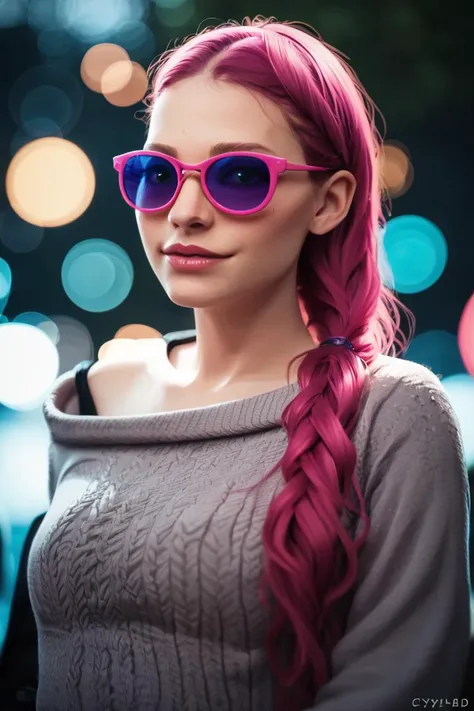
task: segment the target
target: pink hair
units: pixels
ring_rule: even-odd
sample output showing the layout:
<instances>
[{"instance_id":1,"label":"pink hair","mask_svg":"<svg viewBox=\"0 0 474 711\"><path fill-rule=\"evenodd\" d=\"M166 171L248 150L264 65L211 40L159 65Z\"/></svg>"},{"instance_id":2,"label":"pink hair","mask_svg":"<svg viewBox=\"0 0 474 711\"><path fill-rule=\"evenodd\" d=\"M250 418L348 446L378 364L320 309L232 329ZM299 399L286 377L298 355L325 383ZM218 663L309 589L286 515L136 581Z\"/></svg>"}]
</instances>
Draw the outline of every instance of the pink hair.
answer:
<instances>
[{"instance_id":1,"label":"pink hair","mask_svg":"<svg viewBox=\"0 0 474 711\"><path fill-rule=\"evenodd\" d=\"M263 95L281 106L303 149L307 164L347 169L356 177L357 187L348 216L333 230L324 236L307 235L298 263L297 290L301 313L310 334L321 342L331 336L345 336L353 343L355 351L335 346L316 347L294 358L303 358L298 369L300 392L283 410L281 422L288 435L287 451L262 481L281 470L286 485L270 504L263 529L263 546L266 559L260 587L260 602L270 609L266 589L273 598L273 617L265 647L278 684L277 711L313 704L319 688L332 677L331 652L344 632L358 568L357 554L369 534L370 521L356 475L357 450L351 439L369 383L368 367L380 353L396 357L405 351L413 337L415 317L382 282L378 262L378 234L385 223L379 161L383 141L375 125L375 106L353 71L339 52L323 41L311 27L309 32L289 23L259 16L204 29L163 53L151 70L156 70L152 90L146 101L150 114L154 98L167 87L207 70L213 78L233 82ZM359 538L353 540L340 519L349 512L366 523ZM291 663L286 671L279 663L278 644L293 638ZM408 338L401 332L399 308L405 312L409 323Z\"/></svg>"}]
</instances>

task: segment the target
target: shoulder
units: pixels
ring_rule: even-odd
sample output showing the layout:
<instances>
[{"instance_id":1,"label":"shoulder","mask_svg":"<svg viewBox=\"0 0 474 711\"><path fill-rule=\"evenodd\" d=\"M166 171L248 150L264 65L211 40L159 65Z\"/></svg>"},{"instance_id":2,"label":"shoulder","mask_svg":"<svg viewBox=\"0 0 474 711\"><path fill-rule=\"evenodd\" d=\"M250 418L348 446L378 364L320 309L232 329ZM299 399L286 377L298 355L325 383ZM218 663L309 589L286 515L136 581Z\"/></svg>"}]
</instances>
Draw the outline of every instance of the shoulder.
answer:
<instances>
[{"instance_id":1,"label":"shoulder","mask_svg":"<svg viewBox=\"0 0 474 711\"><path fill-rule=\"evenodd\" d=\"M113 344L106 352L105 356L94 363L90 368L87 375L89 389L99 415L114 415L116 411L120 414L126 402L130 403L147 391L156 383L156 377L161 369L156 367L159 363L163 364L166 353L167 344L162 338L158 339L143 339L131 340L123 339L119 345Z\"/></svg>"},{"instance_id":2,"label":"shoulder","mask_svg":"<svg viewBox=\"0 0 474 711\"><path fill-rule=\"evenodd\" d=\"M399 407L412 411L419 411L420 407L426 407L430 410L436 410L440 407L450 406L447 395L439 376L427 367L418 363L404 359L381 355L371 370L371 380L368 399L372 406L387 410Z\"/></svg>"},{"instance_id":3,"label":"shoulder","mask_svg":"<svg viewBox=\"0 0 474 711\"><path fill-rule=\"evenodd\" d=\"M440 378L426 366L410 361L381 355L373 369L370 386L358 421L358 434L364 450L363 461L364 476L372 478L374 487L384 479L397 461L408 477L416 466L420 471L418 477L421 481L445 463L445 472L452 472L453 468L461 472L463 465L463 448L459 421Z\"/></svg>"}]
</instances>

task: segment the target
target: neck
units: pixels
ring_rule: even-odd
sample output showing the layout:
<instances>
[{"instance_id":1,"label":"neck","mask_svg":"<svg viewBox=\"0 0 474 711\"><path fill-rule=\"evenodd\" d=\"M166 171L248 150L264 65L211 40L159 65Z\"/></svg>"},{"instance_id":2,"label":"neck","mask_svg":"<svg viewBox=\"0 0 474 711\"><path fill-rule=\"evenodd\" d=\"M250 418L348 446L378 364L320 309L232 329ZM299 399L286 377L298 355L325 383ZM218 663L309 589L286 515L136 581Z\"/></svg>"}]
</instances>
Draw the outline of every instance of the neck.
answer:
<instances>
[{"instance_id":1,"label":"neck","mask_svg":"<svg viewBox=\"0 0 474 711\"><path fill-rule=\"evenodd\" d=\"M292 358L301 353L317 346L304 324L295 295L294 300L278 299L274 293L272 298L261 304L249 298L248 309L242 298L233 309L195 309L196 341L191 369L194 373L193 384L214 391L245 383L279 383L296 382L299 360L293 364L288 377L288 365Z\"/></svg>"}]
</instances>

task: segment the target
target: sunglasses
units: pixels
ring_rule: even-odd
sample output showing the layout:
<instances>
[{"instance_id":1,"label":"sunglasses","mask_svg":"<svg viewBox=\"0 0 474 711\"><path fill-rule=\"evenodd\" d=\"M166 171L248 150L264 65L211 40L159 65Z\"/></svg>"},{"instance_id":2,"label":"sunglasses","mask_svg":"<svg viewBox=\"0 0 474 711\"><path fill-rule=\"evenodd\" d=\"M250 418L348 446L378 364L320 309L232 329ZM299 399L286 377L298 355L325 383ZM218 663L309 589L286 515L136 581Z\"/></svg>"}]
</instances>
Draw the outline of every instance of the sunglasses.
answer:
<instances>
[{"instance_id":1,"label":"sunglasses","mask_svg":"<svg viewBox=\"0 0 474 711\"><path fill-rule=\"evenodd\" d=\"M145 213L163 211L169 209L177 197L185 178L183 171L200 171L201 186L208 200L218 209L226 213L236 215L248 215L263 209L272 200L279 176L286 171L329 171L334 169L288 163L286 159L265 154L242 152L228 152L205 160L195 165L187 164L165 154L153 151L138 150L113 157L114 168L118 171L120 189L125 202L135 209Z\"/></svg>"}]
</instances>

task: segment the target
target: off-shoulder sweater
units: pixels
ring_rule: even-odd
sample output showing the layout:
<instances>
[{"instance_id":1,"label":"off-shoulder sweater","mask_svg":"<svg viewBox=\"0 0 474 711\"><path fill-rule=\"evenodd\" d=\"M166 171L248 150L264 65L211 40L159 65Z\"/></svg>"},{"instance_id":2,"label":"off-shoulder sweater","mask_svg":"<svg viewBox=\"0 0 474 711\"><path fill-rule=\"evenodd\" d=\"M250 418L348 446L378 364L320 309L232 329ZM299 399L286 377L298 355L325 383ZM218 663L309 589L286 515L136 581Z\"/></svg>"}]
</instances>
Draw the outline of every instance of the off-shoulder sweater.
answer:
<instances>
[{"instance_id":1,"label":"off-shoulder sweater","mask_svg":"<svg viewBox=\"0 0 474 711\"><path fill-rule=\"evenodd\" d=\"M277 687L263 646L269 619L258 598L258 586L263 566L262 528L270 501L284 486L283 476L276 474L252 493L231 493L261 479L283 455L288 439L280 420L283 409L299 392L298 382L252 397L199 408L135 416L99 416L80 414L74 370L60 376L43 407L50 434L50 506L32 544L28 562L28 586L38 631L39 682L36 711L274 711ZM382 355L370 366L370 382L352 439L357 451L356 472L371 521L371 531L359 555L358 576L344 634L332 652L332 677L320 690L308 711L406 711L426 706L426 699L452 699L460 696L470 641L470 579L468 548L470 497L459 424L439 378L421 364ZM190 339L188 331L167 334L168 347ZM350 535L359 535L363 521L359 520Z\"/></svg>"}]
</instances>

